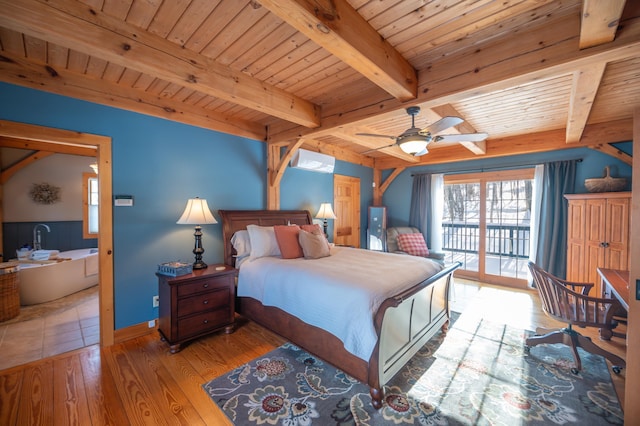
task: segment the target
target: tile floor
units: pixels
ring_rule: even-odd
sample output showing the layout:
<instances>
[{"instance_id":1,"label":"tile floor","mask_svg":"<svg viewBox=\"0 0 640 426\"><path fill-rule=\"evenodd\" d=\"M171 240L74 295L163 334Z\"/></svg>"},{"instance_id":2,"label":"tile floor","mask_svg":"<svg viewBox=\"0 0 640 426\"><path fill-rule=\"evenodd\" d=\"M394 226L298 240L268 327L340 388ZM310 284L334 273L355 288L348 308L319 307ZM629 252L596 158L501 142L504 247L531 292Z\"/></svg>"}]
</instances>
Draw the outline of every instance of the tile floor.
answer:
<instances>
[{"instance_id":1,"label":"tile floor","mask_svg":"<svg viewBox=\"0 0 640 426\"><path fill-rule=\"evenodd\" d=\"M99 318L98 285L58 300L42 304L21 307L19 316L10 320L0 323L0 370L87 346L99 343Z\"/></svg>"}]
</instances>

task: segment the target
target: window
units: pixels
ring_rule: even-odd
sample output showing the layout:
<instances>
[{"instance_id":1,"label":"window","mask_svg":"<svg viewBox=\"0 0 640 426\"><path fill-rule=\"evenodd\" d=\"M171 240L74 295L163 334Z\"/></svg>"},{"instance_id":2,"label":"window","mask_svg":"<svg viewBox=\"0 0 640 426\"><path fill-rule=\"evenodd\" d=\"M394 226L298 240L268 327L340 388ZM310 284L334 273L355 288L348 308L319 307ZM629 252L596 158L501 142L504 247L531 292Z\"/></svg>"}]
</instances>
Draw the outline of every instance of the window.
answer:
<instances>
[{"instance_id":1,"label":"window","mask_svg":"<svg viewBox=\"0 0 640 426\"><path fill-rule=\"evenodd\" d=\"M87 239L96 238L98 237L98 206L99 208L98 179L97 174L91 173L83 173L83 238Z\"/></svg>"},{"instance_id":2,"label":"window","mask_svg":"<svg viewBox=\"0 0 640 426\"><path fill-rule=\"evenodd\" d=\"M462 265L462 274L472 278L498 283L511 284L526 285L530 238L530 225L534 169L445 176L443 223L443 250L448 261L460 261Z\"/></svg>"}]
</instances>

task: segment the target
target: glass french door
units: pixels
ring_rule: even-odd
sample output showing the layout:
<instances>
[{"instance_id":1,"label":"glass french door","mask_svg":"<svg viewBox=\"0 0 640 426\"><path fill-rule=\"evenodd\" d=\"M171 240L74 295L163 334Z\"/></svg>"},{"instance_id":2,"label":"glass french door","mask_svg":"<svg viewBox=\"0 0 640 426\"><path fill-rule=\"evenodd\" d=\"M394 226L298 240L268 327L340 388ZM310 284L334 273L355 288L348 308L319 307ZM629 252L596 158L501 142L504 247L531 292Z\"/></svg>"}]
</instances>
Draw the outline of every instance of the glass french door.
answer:
<instances>
[{"instance_id":1,"label":"glass french door","mask_svg":"<svg viewBox=\"0 0 640 426\"><path fill-rule=\"evenodd\" d=\"M459 275L482 281L519 287L527 285L527 263L529 256L529 250L531 227L530 221L532 203L533 169L445 176L444 188L443 235L443 250L447 261L460 261L462 265Z\"/></svg>"}]
</instances>

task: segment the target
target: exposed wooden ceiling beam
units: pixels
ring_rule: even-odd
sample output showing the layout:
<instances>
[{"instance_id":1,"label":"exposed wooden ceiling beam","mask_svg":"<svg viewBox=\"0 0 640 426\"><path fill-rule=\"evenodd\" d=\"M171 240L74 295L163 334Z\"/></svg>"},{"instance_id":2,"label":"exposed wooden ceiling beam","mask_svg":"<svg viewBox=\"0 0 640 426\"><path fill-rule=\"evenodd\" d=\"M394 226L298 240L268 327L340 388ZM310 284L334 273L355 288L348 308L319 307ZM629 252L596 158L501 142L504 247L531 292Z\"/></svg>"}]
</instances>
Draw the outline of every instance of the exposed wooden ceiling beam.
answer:
<instances>
[{"instance_id":1,"label":"exposed wooden ceiling beam","mask_svg":"<svg viewBox=\"0 0 640 426\"><path fill-rule=\"evenodd\" d=\"M399 100L406 101L417 98L417 73L408 61L385 40L381 38L379 33L346 1L268 0L259 0L261 4L319 45L359 72L371 81Z\"/></svg>"},{"instance_id":2,"label":"exposed wooden ceiling beam","mask_svg":"<svg viewBox=\"0 0 640 426\"><path fill-rule=\"evenodd\" d=\"M574 72L569 107L566 129L566 143L574 143L579 141L585 127L603 75L607 64L604 62L599 64L595 64L585 69Z\"/></svg>"},{"instance_id":3,"label":"exposed wooden ceiling beam","mask_svg":"<svg viewBox=\"0 0 640 426\"><path fill-rule=\"evenodd\" d=\"M581 28L579 45L580 49L588 48L594 46L614 40L620 19L623 12L626 0L583 0Z\"/></svg>"},{"instance_id":4,"label":"exposed wooden ceiling beam","mask_svg":"<svg viewBox=\"0 0 640 426\"><path fill-rule=\"evenodd\" d=\"M197 106L158 96L136 89L122 86L103 79L98 80L63 69L55 69L45 64L40 64L5 51L0 53L0 80L14 84L100 104L205 128L243 137L259 140L266 140L266 127L254 122L227 118L218 113L213 113Z\"/></svg>"},{"instance_id":5,"label":"exposed wooden ceiling beam","mask_svg":"<svg viewBox=\"0 0 640 426\"><path fill-rule=\"evenodd\" d=\"M478 56L464 52L442 61L435 63L420 75L419 81L426 83L420 84L418 98L414 103L425 109L449 103L455 103L469 97L476 96L570 73L599 64L621 60L640 55L640 18L627 21L613 42L583 50L577 49L577 40L573 39L564 40L541 47L537 40L544 39L544 34L550 32L550 28L536 28L533 34L522 34L518 37L509 37L493 40L491 45L478 50ZM284 140L293 139L307 135L320 136L331 134L334 128L351 124L368 125L383 120L394 118L406 106L391 98L384 98L353 110L333 113L322 118L322 126L316 129L293 128L277 125L270 126L270 137L274 140ZM456 72L450 73L453 68Z\"/></svg>"},{"instance_id":6,"label":"exposed wooden ceiling beam","mask_svg":"<svg viewBox=\"0 0 640 426\"><path fill-rule=\"evenodd\" d=\"M38 151L31 154L12 165L6 169L1 171L0 176L0 184L3 185L16 173L27 166L36 162L42 159L54 154L54 152Z\"/></svg>"},{"instance_id":7,"label":"exposed wooden ceiling beam","mask_svg":"<svg viewBox=\"0 0 640 426\"><path fill-rule=\"evenodd\" d=\"M604 140L615 141L626 141L632 139L632 119L586 126L582 140L578 143L569 145L565 141L565 133L563 129L554 130L519 136L488 140L486 153L482 158L494 158L559 150L583 147L590 147L598 145ZM424 165L446 163L478 159L478 157L469 151L461 151L457 146L449 146L431 150L428 154L421 157L418 165ZM386 158L376 161L376 167L385 170L407 165L391 158Z\"/></svg>"},{"instance_id":8,"label":"exposed wooden ceiling beam","mask_svg":"<svg viewBox=\"0 0 640 426\"><path fill-rule=\"evenodd\" d=\"M209 58L189 50L160 37L118 20L79 2L67 0L51 0L45 3L34 0L22 0L18 3L11 0L0 0L0 26L21 32L83 52L113 63L228 101L307 127L317 127L320 123L320 108L312 103L240 72L236 72L215 62Z\"/></svg>"},{"instance_id":9,"label":"exposed wooden ceiling beam","mask_svg":"<svg viewBox=\"0 0 640 426\"><path fill-rule=\"evenodd\" d=\"M476 155L482 155L486 154L486 141L477 142L461 141L460 144ZM431 109L441 117L450 116L455 116L465 119L451 104L445 104ZM454 127L447 131L448 134L473 133L478 132L472 125L465 120L464 122Z\"/></svg>"},{"instance_id":10,"label":"exposed wooden ceiling beam","mask_svg":"<svg viewBox=\"0 0 640 426\"><path fill-rule=\"evenodd\" d=\"M632 156L616 148L612 144L607 143L600 144L589 146L589 148L605 153L631 166L633 165L633 160Z\"/></svg>"},{"instance_id":11,"label":"exposed wooden ceiling beam","mask_svg":"<svg viewBox=\"0 0 640 426\"><path fill-rule=\"evenodd\" d=\"M359 154L347 148L339 147L335 145L324 143L322 141L310 139L305 139L302 148L318 152L332 156L339 160L371 168L374 168L374 158L365 155Z\"/></svg>"}]
</instances>

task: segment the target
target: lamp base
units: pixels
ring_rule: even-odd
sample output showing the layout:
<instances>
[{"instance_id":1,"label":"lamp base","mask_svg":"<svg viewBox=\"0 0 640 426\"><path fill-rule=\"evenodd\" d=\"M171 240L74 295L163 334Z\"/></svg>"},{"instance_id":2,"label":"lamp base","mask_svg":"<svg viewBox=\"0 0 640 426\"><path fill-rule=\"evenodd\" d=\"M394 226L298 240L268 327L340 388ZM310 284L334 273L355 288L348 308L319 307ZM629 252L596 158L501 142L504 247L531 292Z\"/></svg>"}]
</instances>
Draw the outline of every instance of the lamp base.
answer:
<instances>
[{"instance_id":1,"label":"lamp base","mask_svg":"<svg viewBox=\"0 0 640 426\"><path fill-rule=\"evenodd\" d=\"M194 270L201 269L205 269L209 266L206 263L202 262L195 262L192 267Z\"/></svg>"},{"instance_id":2,"label":"lamp base","mask_svg":"<svg viewBox=\"0 0 640 426\"><path fill-rule=\"evenodd\" d=\"M195 260L193 264L193 270L204 269L209 266L202 260L202 256L205 250L203 249L201 240L202 234L200 225L195 226L195 234L194 232L195 240L195 246L193 252L195 256Z\"/></svg>"}]
</instances>

